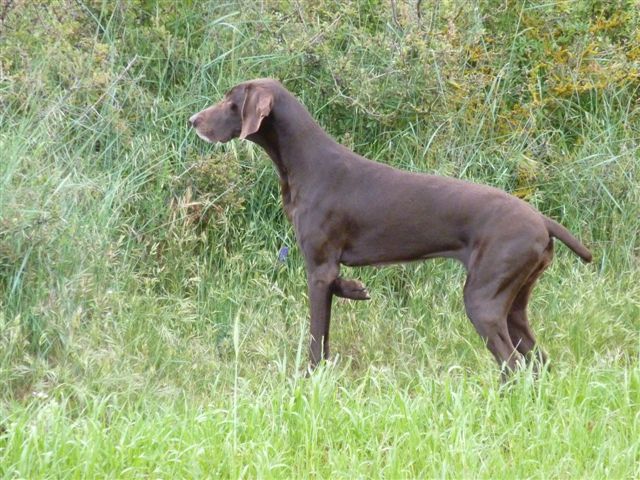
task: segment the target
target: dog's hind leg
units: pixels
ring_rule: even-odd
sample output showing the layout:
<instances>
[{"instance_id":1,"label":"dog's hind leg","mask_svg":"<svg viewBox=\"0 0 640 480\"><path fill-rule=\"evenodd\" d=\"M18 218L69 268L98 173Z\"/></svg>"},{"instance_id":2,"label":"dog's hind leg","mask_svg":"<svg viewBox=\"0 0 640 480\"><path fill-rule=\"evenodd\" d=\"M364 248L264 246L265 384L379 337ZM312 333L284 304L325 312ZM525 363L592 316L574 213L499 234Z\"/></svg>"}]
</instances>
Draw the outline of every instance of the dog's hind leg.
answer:
<instances>
[{"instance_id":1,"label":"dog's hind leg","mask_svg":"<svg viewBox=\"0 0 640 480\"><path fill-rule=\"evenodd\" d=\"M527 307L534 284L551 262L553 255L553 242L551 239L548 245L539 264L523 285L517 295L508 313L507 322L510 337L517 350L528 360L537 360L539 363L536 368L547 363L547 357L541 349L536 347L536 341L528 320L527 311Z\"/></svg>"},{"instance_id":2,"label":"dog's hind leg","mask_svg":"<svg viewBox=\"0 0 640 480\"><path fill-rule=\"evenodd\" d=\"M511 372L515 370L522 357L512 342L509 333L506 320L508 305L508 300L499 298L492 301L486 300L484 293L469 287L466 283L464 298L467 314L479 335L483 338L487 346L502 369L502 377L505 381Z\"/></svg>"},{"instance_id":3,"label":"dog's hind leg","mask_svg":"<svg viewBox=\"0 0 640 480\"><path fill-rule=\"evenodd\" d=\"M522 360L522 354L515 346L508 327L507 318L515 299L540 262L542 256L533 248L520 248L517 246L508 249L503 245L494 244L478 251L473 257L464 289L464 301L467 314L479 335L485 340L487 346L502 369L502 379L506 380Z\"/></svg>"}]
</instances>

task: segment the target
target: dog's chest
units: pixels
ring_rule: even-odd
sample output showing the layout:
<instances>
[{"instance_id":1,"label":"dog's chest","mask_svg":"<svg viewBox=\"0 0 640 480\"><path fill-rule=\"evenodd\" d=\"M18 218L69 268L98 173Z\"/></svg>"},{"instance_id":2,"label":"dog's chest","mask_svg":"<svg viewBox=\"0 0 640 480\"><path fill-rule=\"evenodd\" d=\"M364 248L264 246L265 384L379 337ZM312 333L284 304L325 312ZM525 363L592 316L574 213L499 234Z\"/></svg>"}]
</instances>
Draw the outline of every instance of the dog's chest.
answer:
<instances>
[{"instance_id":1,"label":"dog's chest","mask_svg":"<svg viewBox=\"0 0 640 480\"><path fill-rule=\"evenodd\" d=\"M283 205L284 210L289 222L294 223L294 219L295 207L290 187L286 177L281 177L280 179L281 193Z\"/></svg>"}]
</instances>

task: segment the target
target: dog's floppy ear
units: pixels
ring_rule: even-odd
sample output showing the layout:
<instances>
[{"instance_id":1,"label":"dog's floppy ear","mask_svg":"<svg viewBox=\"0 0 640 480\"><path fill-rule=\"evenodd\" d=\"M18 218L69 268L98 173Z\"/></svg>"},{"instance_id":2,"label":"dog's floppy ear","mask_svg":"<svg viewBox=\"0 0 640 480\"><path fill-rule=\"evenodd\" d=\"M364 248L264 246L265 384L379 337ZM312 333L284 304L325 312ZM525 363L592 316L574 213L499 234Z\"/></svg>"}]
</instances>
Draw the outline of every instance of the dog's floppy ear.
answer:
<instances>
[{"instance_id":1,"label":"dog's floppy ear","mask_svg":"<svg viewBox=\"0 0 640 480\"><path fill-rule=\"evenodd\" d=\"M248 85L245 91L245 96L242 109L242 126L239 138L243 139L259 130L262 120L270 114L273 103L273 94L267 89L263 87L254 85Z\"/></svg>"}]
</instances>

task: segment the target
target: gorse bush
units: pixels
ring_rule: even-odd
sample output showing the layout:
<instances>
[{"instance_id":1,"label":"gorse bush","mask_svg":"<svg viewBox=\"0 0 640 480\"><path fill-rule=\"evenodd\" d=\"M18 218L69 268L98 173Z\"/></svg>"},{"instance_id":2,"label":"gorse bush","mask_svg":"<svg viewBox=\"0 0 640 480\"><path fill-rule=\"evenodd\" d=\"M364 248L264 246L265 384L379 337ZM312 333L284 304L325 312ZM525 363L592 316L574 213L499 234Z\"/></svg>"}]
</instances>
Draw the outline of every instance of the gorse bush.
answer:
<instances>
[{"instance_id":1,"label":"gorse bush","mask_svg":"<svg viewBox=\"0 0 640 480\"><path fill-rule=\"evenodd\" d=\"M81 458L83 449L39 455L42 439L66 446L115 425L140 424L141 444L150 444L155 428L167 432L184 417L189 431L211 431L226 445L209 458L226 458L214 470L224 476L247 476L243 460L266 466L273 458L275 474L296 476L298 463L328 476L332 470L371 476L372 470L398 476L448 475L394 455L408 429L420 452L453 464L450 476L525 472L503 466L517 464L518 452L545 477L579 473L630 476L638 451L633 413L638 387L640 160L640 9L635 1L333 1L198 2L187 0L0 1L0 473L10 476L68 475L74 463L52 465L47 458ZM305 385L294 374L304 365L307 330L303 263L281 209L278 178L266 155L247 141L208 146L187 129L186 120L240 81L267 75L281 80L335 138L364 156L403 168L465 178L507 189L567 226L595 252L594 266L585 268L563 247L533 296L534 326L557 368L560 386L543 379L549 402L532 394L530 382L514 395L546 422L565 418L571 461L544 460L549 431L521 420L517 401L502 403L493 386L496 375L489 356L465 319L459 293L465 274L459 266L441 261L357 272L374 294L366 306L339 302L334 313L334 349L348 360L340 372L328 370ZM429 442L429 428L415 428L391 414L408 401L408 411L427 411L414 392L442 392L425 416L437 415L438 442ZM139 459L113 454L91 460L102 468L83 470L84 477L131 468L146 476L170 474ZM468 464L444 450L447 431L460 431L461 443L484 455ZM314 456L313 439L326 439L320 421L336 422L336 441L327 458ZM496 449L486 450L481 400L488 398L501 417L491 419ZM107 435L84 443L130 452ZM365 452L390 452L372 462L354 455L350 444ZM476 412L454 428L446 412ZM502 433L500 429L527 437L526 452ZM267 446L260 433L279 423L288 425L287 438L274 426ZM291 247L285 263L277 259L282 246ZM357 408L367 401L376 421ZM43 435L21 436L27 424ZM147 404L158 418L145 423ZM591 432L608 445L589 442ZM218 413L198 414L205 404ZM333 455L344 451L342 468ZM280 445L281 457L273 457L274 445Z\"/></svg>"}]
</instances>

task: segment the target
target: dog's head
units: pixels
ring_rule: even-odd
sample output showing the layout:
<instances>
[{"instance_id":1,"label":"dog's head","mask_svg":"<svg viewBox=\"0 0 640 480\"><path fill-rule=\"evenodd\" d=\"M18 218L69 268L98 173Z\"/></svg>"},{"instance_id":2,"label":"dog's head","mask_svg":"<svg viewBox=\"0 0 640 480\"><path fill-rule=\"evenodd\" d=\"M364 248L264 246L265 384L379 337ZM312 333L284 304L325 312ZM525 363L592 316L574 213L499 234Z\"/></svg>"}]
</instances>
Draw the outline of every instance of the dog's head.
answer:
<instances>
[{"instance_id":1,"label":"dog's head","mask_svg":"<svg viewBox=\"0 0 640 480\"><path fill-rule=\"evenodd\" d=\"M274 93L273 84L277 82L270 80L254 80L237 85L227 92L220 102L197 113L188 120L189 125L195 129L199 137L210 143L219 142L227 142L234 138L244 139L248 136L258 132L264 119L271 113L274 100Z\"/></svg>"}]
</instances>

